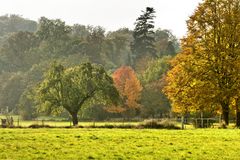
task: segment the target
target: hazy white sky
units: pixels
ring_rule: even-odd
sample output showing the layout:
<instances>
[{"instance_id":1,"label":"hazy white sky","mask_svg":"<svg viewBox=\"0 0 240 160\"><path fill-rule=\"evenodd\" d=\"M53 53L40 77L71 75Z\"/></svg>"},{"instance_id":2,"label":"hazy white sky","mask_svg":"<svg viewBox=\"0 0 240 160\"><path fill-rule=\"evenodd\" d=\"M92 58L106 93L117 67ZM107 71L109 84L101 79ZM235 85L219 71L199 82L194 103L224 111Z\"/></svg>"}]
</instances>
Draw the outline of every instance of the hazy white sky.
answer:
<instances>
[{"instance_id":1,"label":"hazy white sky","mask_svg":"<svg viewBox=\"0 0 240 160\"><path fill-rule=\"evenodd\" d=\"M68 24L72 24L77 23L87 25L98 25L102 26L107 30L115 30L121 27L127 27L133 30L135 20L147 6L154 7L156 11L156 15L155 24L156 28L169 29L180 39L186 32L186 24L185 22L188 18L193 12L196 7L203 0L0 0L0 14L17 14L21 15L25 18L34 20L38 20L42 16L53 19L59 18L63 20Z\"/></svg>"}]
</instances>

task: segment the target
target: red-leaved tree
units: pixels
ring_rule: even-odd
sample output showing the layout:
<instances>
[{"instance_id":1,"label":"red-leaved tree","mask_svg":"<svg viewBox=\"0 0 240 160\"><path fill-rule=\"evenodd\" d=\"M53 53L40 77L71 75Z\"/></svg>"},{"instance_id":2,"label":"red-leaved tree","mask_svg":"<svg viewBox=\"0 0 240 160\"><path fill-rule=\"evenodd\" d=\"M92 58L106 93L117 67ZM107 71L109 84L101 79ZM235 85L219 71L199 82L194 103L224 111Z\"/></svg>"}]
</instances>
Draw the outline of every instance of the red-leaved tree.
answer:
<instances>
[{"instance_id":1,"label":"red-leaved tree","mask_svg":"<svg viewBox=\"0 0 240 160\"><path fill-rule=\"evenodd\" d=\"M134 71L131 67L127 66L123 66L119 68L118 68L112 75L115 86L119 92L120 95L123 101L123 105L118 107L113 107L119 112L124 112L129 114L130 112L138 110L140 108L140 104L138 102L140 99L141 95L142 87Z\"/></svg>"}]
</instances>

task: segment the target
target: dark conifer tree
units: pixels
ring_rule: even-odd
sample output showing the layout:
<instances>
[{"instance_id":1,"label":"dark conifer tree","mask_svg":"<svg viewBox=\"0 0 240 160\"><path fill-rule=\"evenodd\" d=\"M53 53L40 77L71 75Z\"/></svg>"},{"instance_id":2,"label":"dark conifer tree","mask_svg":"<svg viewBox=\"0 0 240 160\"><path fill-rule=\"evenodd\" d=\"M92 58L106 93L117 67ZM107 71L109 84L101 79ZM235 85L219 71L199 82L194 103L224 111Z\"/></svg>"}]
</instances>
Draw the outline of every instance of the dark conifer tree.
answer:
<instances>
[{"instance_id":1,"label":"dark conifer tree","mask_svg":"<svg viewBox=\"0 0 240 160\"><path fill-rule=\"evenodd\" d=\"M135 61L140 58L144 57L145 55L149 55L153 57L156 57L156 50L154 44L155 40L154 35L154 22L155 14L154 16L155 11L154 8L148 7L147 7L145 11L141 11L144 13L138 17L135 23L135 28L133 32L133 37L134 39L131 45L131 48L133 56L133 61Z\"/></svg>"}]
</instances>

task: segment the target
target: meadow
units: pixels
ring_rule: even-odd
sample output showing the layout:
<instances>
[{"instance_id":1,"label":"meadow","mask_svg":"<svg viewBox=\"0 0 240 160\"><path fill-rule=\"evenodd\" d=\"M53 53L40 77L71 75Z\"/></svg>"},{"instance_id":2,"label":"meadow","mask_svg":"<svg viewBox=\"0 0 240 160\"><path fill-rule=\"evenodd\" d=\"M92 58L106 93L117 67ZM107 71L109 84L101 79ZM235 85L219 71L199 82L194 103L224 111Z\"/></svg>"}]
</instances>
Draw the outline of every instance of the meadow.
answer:
<instances>
[{"instance_id":1,"label":"meadow","mask_svg":"<svg viewBox=\"0 0 240 160\"><path fill-rule=\"evenodd\" d=\"M0 129L0 159L18 160L47 159L51 160L52 159L62 160L69 159L77 159L81 160L88 159L114 159L118 160L125 159L143 159L145 160L174 159L239 159L240 141L240 130L236 129L199 129L177 130L136 129L96 129L80 128L62 129L56 128L26 129L18 129Z\"/></svg>"}]
</instances>

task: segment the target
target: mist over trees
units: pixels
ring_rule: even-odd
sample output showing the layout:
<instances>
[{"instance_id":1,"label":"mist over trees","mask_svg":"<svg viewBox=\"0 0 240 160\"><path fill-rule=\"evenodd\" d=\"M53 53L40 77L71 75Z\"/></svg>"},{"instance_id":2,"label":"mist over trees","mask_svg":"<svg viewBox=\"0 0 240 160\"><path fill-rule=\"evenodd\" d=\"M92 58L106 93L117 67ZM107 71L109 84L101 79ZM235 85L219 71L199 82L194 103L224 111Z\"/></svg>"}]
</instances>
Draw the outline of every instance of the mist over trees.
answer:
<instances>
[{"instance_id":1,"label":"mist over trees","mask_svg":"<svg viewBox=\"0 0 240 160\"><path fill-rule=\"evenodd\" d=\"M92 101L79 108L77 112L80 119L105 119L113 117L122 117L128 115L131 117L158 117L170 112L170 104L161 90L161 81L168 69L168 60L179 51L178 39L168 30L163 30L154 26L154 8L147 7L138 18L136 16L135 29L121 28L115 31L106 31L102 26L87 26L79 24L68 25L63 21L59 19L49 19L45 17L41 17L38 22L26 19L17 15L5 15L0 17L0 107L1 113L6 113L19 114L26 119L31 119L41 115L46 115L47 113L40 112L42 107L47 105L51 109L49 101L43 102L44 98L40 96L40 87L44 90L43 84L51 80L43 76L51 71L52 65L56 61L60 63L64 69L64 75L73 71L85 63L100 65L106 72L109 77L120 67L127 68L135 68L130 72L135 72L135 81L127 80L129 89L137 83L139 86L137 98L132 99L136 93L129 94L129 99L124 102L125 95L120 96L118 107L124 107L124 105L137 110L132 113L119 113L110 111L113 106L107 103L97 103L97 101ZM74 115L67 110L70 114L63 110L58 116L69 117ZM157 66L161 71L156 70L152 70L153 66ZM156 90L155 83L160 89ZM60 104L55 106L61 107L64 105ZM101 99L99 95L94 98ZM147 98L152 93L151 99ZM78 123L75 119L74 124ZM146 36L141 38L142 34ZM118 88L116 83L114 87ZM143 61L146 57L147 61ZM74 88L74 92L78 93ZM73 94L69 92L69 96ZM140 48L145 46L145 49ZM79 69L78 73L82 72Z\"/></svg>"}]
</instances>

